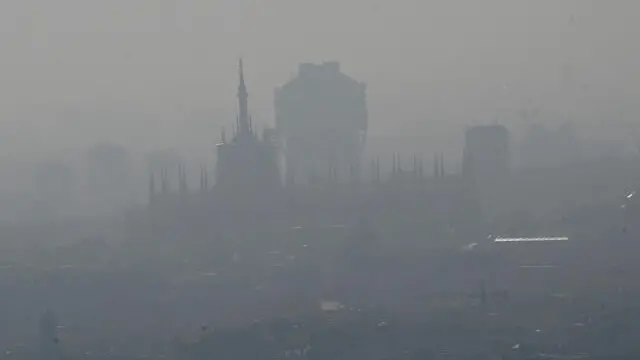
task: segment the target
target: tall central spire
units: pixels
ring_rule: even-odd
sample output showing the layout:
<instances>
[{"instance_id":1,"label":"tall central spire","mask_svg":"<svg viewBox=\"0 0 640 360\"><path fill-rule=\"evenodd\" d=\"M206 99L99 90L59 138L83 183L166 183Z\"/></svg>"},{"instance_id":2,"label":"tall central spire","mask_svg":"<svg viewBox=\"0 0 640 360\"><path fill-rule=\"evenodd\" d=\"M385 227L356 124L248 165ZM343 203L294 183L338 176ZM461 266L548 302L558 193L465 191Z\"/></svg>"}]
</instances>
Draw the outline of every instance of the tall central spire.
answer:
<instances>
[{"instance_id":1,"label":"tall central spire","mask_svg":"<svg viewBox=\"0 0 640 360\"><path fill-rule=\"evenodd\" d=\"M238 96L239 116L238 121L239 133L246 133L251 132L251 128L250 121L248 113L248 95L247 90L244 79L243 66L243 61L241 57L239 60L239 77Z\"/></svg>"}]
</instances>

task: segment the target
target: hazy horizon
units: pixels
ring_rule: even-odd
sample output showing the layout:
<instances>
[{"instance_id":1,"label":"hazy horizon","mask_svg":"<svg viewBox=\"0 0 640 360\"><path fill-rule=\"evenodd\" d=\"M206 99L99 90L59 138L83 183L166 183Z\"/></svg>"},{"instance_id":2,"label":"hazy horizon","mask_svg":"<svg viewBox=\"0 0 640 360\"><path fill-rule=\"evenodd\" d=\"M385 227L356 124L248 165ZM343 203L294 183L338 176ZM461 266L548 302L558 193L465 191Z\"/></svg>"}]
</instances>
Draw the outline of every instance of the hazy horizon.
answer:
<instances>
[{"instance_id":1,"label":"hazy horizon","mask_svg":"<svg viewBox=\"0 0 640 360\"><path fill-rule=\"evenodd\" d=\"M528 359L541 358L640 359L640 284L634 276L640 272L640 27L640 1L629 0L0 0L0 353L6 360L331 360ZM329 63L326 67L304 66L296 79L300 63Z\"/></svg>"},{"instance_id":2,"label":"hazy horizon","mask_svg":"<svg viewBox=\"0 0 640 360\"><path fill-rule=\"evenodd\" d=\"M217 140L220 127L235 119L236 63L239 56L245 57L251 110L258 123L273 123L273 89L294 76L299 62L339 61L344 72L367 85L371 137L409 134L437 142L458 133L465 124L499 122L515 127L522 123L521 110L541 108L540 120L595 125L594 131L624 134L640 112L634 101L640 93L640 48L633 36L640 28L632 19L640 5L633 2L565 1L395 1L304 2L289 0L270 1L132 1L20 0L0 4L0 36L4 50L0 63L4 70L0 96L0 126L5 159L36 156L56 150L86 146L98 142L116 142L139 150L159 147L208 146Z\"/></svg>"}]
</instances>

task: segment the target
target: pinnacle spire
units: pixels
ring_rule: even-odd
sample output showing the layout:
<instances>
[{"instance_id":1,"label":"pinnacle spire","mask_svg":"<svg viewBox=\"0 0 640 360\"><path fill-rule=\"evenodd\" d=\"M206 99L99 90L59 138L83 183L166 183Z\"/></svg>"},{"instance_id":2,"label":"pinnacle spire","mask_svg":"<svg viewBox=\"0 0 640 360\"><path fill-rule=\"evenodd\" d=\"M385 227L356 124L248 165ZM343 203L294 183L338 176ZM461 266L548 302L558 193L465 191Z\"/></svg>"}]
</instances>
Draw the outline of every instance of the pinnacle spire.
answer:
<instances>
[{"instance_id":1,"label":"pinnacle spire","mask_svg":"<svg viewBox=\"0 0 640 360\"><path fill-rule=\"evenodd\" d=\"M243 62L242 57L239 60L239 74L238 97L238 109L239 113L238 118L238 133L246 133L251 132L251 126L249 117L248 112L248 95L244 77Z\"/></svg>"},{"instance_id":2,"label":"pinnacle spire","mask_svg":"<svg viewBox=\"0 0 640 360\"><path fill-rule=\"evenodd\" d=\"M207 170L205 165L201 165L200 184L200 189L202 192L206 192L208 188Z\"/></svg>"}]
</instances>

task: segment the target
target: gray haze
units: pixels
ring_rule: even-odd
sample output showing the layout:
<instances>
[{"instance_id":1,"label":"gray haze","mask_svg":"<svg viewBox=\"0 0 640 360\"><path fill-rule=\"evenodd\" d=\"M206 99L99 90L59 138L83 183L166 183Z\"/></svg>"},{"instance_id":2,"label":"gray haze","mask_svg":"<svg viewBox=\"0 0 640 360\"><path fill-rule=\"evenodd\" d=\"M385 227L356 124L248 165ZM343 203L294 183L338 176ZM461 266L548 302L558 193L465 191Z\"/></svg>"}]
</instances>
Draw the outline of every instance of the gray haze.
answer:
<instances>
[{"instance_id":1,"label":"gray haze","mask_svg":"<svg viewBox=\"0 0 640 360\"><path fill-rule=\"evenodd\" d=\"M634 101L640 93L640 46L635 39L640 27L634 17L640 8L636 1L464 1L360 0L342 1L172 0L100 1L72 0L6 0L0 6L0 41L2 45L0 103L3 154L11 158L29 156L56 149L84 146L99 141L113 141L141 148L195 144L210 145L218 134L218 127L234 118L235 63L239 55L249 59L252 111L259 122L273 123L273 88L289 80L301 61L339 60L345 72L367 83L372 136L414 133L431 139L458 134L460 124L497 121L519 123L518 110L538 106L549 121L570 119L582 123L616 125L611 131L618 132L637 117L638 109Z\"/></svg>"},{"instance_id":2,"label":"gray haze","mask_svg":"<svg viewBox=\"0 0 640 360\"><path fill-rule=\"evenodd\" d=\"M369 116L368 151L388 157L392 151L429 153L446 150L450 158L459 159L464 125L498 123L507 125L518 140L529 122L561 124L571 122L581 136L589 139L588 146L606 144L605 149L637 141L640 86L640 47L635 39L640 27L633 17L640 7L635 1L604 2L599 0L551 1L385 1L215 0L133 0L94 1L78 0L7 0L0 3L0 75L0 163L5 169L0 191L10 196L4 202L15 202L16 192L31 192L34 167L40 162L78 156L89 147L104 143L119 144L132 151L135 167L141 171L145 152L171 148L196 163L213 163L213 146L219 139L221 126L231 127L236 115L235 93L237 57L247 58L251 113L259 127L274 123L273 90L294 77L299 62L339 61L344 72L367 85L367 103Z\"/></svg>"},{"instance_id":3,"label":"gray haze","mask_svg":"<svg viewBox=\"0 0 640 360\"><path fill-rule=\"evenodd\" d=\"M637 280L640 228L640 50L637 0L438 0L0 0L0 356L13 360L203 360L331 360L528 359L541 358L640 359L640 284Z\"/></svg>"}]
</instances>

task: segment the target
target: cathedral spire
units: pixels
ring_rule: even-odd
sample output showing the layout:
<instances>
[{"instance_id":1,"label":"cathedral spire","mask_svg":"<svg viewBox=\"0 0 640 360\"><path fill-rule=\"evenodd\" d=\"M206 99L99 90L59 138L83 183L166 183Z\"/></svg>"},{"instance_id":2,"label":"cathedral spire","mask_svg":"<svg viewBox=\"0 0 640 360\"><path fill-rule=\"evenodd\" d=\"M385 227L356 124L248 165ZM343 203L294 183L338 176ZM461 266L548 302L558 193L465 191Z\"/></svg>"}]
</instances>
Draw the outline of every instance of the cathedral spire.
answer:
<instances>
[{"instance_id":1,"label":"cathedral spire","mask_svg":"<svg viewBox=\"0 0 640 360\"><path fill-rule=\"evenodd\" d=\"M251 126L249 117L248 112L248 95L246 86L244 78L243 63L242 57L239 60L239 75L238 98L238 112L239 110L238 123L239 127L238 132L241 133L247 133L251 132Z\"/></svg>"},{"instance_id":2,"label":"cathedral spire","mask_svg":"<svg viewBox=\"0 0 640 360\"><path fill-rule=\"evenodd\" d=\"M183 164L180 164L178 169L179 173L179 184L180 194L184 196L185 195L186 195L188 191L188 187L186 177L186 173L185 168Z\"/></svg>"},{"instance_id":3,"label":"cathedral spire","mask_svg":"<svg viewBox=\"0 0 640 360\"><path fill-rule=\"evenodd\" d=\"M200 189L202 192L206 192L208 188L207 170L205 165L201 165L200 184Z\"/></svg>"}]
</instances>

